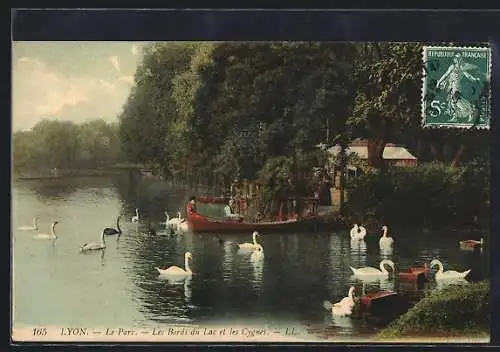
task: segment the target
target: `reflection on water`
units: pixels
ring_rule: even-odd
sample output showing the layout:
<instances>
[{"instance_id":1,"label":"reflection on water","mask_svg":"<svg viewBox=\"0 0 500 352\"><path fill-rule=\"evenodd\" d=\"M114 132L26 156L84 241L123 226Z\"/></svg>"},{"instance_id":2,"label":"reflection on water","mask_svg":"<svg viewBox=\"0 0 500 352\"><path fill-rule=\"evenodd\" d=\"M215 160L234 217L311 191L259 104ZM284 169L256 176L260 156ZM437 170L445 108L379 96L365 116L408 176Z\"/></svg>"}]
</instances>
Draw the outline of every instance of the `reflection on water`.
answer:
<instances>
[{"instance_id":1,"label":"reflection on water","mask_svg":"<svg viewBox=\"0 0 500 352\"><path fill-rule=\"evenodd\" d=\"M252 265L253 269L253 288L257 290L259 292L262 287L263 280L264 258L264 252L262 251L255 251L251 254L250 259L250 261Z\"/></svg>"},{"instance_id":2,"label":"reflection on water","mask_svg":"<svg viewBox=\"0 0 500 352\"><path fill-rule=\"evenodd\" d=\"M380 249L380 255L382 259L392 259L393 250L393 246L381 246Z\"/></svg>"},{"instance_id":3,"label":"reflection on water","mask_svg":"<svg viewBox=\"0 0 500 352\"><path fill-rule=\"evenodd\" d=\"M332 233L262 233L258 240L264 249L263 253L238 251L237 244L252 241L251 233L215 235L186 233L165 236L165 209L172 214L183 208L186 194L152 184L133 188L122 179L93 178L43 183L22 182L15 184L12 191L13 216L14 325L113 326L154 326L158 323L185 323L258 321L261 325L272 321L304 324L318 330L318 336L355 336L372 333L386 323L354 316L342 318L334 317L322 307L323 300L337 302L345 297L351 284L361 291L394 290L415 300L422 296L425 290L440 289L433 279L424 287L398 280L397 273L439 258L447 270L472 270L468 281L477 281L489 275L488 251L461 252L455 238L444 234L399 233L390 253L381 253L377 236L351 242L348 229ZM381 259L391 259L396 265L396 276L391 270L389 278L370 282L353 277L349 267L378 267ZM193 254L191 279L175 284L159 278L155 267L183 266L186 250ZM97 240L104 227L115 227L117 215L122 215L122 236L106 238L106 250L95 253L79 254L79 246L83 243ZM39 215L39 227L46 230L54 220L59 221L58 239L54 241L38 241L33 239L33 231L17 231L17 227L32 223L34 215ZM137 224L130 222L136 208L140 208L141 222ZM149 224L156 230L157 235L148 234Z\"/></svg>"}]
</instances>

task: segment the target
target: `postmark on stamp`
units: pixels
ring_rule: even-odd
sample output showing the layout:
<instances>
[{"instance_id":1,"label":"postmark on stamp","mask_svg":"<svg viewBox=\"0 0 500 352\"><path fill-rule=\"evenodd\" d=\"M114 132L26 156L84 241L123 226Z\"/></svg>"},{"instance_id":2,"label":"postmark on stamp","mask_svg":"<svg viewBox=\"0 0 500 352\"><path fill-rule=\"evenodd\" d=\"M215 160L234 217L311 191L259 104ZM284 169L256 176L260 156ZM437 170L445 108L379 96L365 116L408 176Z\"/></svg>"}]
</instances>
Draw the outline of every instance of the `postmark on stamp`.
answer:
<instances>
[{"instance_id":1,"label":"postmark on stamp","mask_svg":"<svg viewBox=\"0 0 500 352\"><path fill-rule=\"evenodd\" d=\"M489 128L491 114L490 105L491 49L486 47L448 47L427 46L423 47L423 57L424 69L422 95L422 127L474 128Z\"/></svg>"}]
</instances>

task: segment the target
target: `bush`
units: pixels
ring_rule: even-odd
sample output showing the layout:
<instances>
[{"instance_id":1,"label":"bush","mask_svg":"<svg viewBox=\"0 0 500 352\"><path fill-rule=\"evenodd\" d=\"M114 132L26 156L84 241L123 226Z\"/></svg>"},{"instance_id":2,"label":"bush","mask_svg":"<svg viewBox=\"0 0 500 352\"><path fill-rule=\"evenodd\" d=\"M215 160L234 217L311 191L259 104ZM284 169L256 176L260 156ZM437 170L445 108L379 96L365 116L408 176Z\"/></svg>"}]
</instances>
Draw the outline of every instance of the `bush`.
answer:
<instances>
[{"instance_id":1,"label":"bush","mask_svg":"<svg viewBox=\"0 0 500 352\"><path fill-rule=\"evenodd\" d=\"M435 291L420 301L406 313L393 322L379 333L377 337L381 339L394 337L415 336L438 333L443 336L458 335L467 336L481 334L489 334L490 326L489 287L489 281L485 280L477 283L465 285L451 285L439 291Z\"/></svg>"},{"instance_id":2,"label":"bush","mask_svg":"<svg viewBox=\"0 0 500 352\"><path fill-rule=\"evenodd\" d=\"M381 221L390 223L414 225L445 226L460 224L464 220L471 220L476 215L485 215L489 210L486 205L489 200L490 186L489 166L475 162L471 162L460 168L452 168L446 165L435 163L423 164L415 168L405 167L395 167L382 172L368 173L357 178L352 182L348 200L350 215L362 220L366 220L366 214L371 214Z\"/></svg>"}]
</instances>

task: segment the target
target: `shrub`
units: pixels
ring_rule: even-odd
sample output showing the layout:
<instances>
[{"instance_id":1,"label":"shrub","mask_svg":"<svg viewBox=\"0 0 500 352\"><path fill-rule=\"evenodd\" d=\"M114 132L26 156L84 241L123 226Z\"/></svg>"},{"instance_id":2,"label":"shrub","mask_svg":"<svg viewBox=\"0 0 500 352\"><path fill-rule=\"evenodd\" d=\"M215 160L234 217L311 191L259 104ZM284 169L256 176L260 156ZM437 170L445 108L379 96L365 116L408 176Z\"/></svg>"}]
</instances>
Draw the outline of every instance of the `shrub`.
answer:
<instances>
[{"instance_id":1,"label":"shrub","mask_svg":"<svg viewBox=\"0 0 500 352\"><path fill-rule=\"evenodd\" d=\"M464 220L470 220L475 215L483 215L489 211L485 205L489 199L489 168L476 162L472 162L460 168L454 168L438 163L431 163L420 165L416 168L404 167L395 167L382 172L376 172L363 175L353 180L349 191L348 208L352 215L364 221L366 214L372 214L382 221L392 223L414 225L445 226L454 225Z\"/></svg>"},{"instance_id":2,"label":"shrub","mask_svg":"<svg viewBox=\"0 0 500 352\"><path fill-rule=\"evenodd\" d=\"M451 285L439 291L435 291L421 300L412 308L384 329L377 336L382 339L392 337L415 336L439 333L443 335L469 335L479 333L489 333L490 326L489 281L485 280L477 283L465 285Z\"/></svg>"}]
</instances>

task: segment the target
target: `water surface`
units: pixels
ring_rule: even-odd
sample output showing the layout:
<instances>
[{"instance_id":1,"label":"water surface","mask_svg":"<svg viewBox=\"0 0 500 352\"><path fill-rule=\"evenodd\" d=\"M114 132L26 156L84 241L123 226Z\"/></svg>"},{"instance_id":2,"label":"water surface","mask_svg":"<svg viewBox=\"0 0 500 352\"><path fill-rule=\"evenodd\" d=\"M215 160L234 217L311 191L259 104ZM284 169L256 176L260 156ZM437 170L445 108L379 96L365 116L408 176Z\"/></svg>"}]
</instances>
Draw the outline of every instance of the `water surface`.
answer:
<instances>
[{"instance_id":1,"label":"water surface","mask_svg":"<svg viewBox=\"0 0 500 352\"><path fill-rule=\"evenodd\" d=\"M423 233L417 230L404 233L393 233L395 243L393 252L385 256L378 249L378 233L370 234L367 241L351 242L348 231L275 234L263 232L258 241L264 246L264 257L240 254L235 248L236 243L251 242L251 234L221 234L222 242L210 234L185 234L172 237L164 235L164 210L173 215L184 208L185 194L152 184L130 185L125 178L94 177L43 181L17 181L12 188L13 264L13 327L42 326L137 327L154 327L169 324L205 324L220 325L235 324L259 326L265 324L293 324L303 327L320 338L342 337L357 339L371 335L394 318L385 313L342 318L335 318L321 306L324 300L335 302L345 297L350 286L355 285L360 292L363 284L353 278L349 267L378 266L381 259L388 258L395 262L397 271L403 271L412 266L418 266L435 258L440 259L446 270L471 270L470 281L480 280L490 274L486 253L460 251L455 237L442 233ZM154 267L183 266L185 251L193 253L192 267L194 274L191 280L183 284L172 284L160 278ZM85 242L98 241L103 227L115 226L116 217L121 214L123 235L118 239L108 236L106 250L98 253L81 254L78 247ZM365 285L366 292L384 289L396 290L410 303L422 297L426 292L392 279ZM57 241L32 239L35 232L17 230L18 226L30 225L35 214L40 217L38 232L49 232L51 222L57 219ZM136 207L141 208L141 224L130 223ZM146 234L149 224L160 233L156 236ZM432 279L426 290L437 289Z\"/></svg>"}]
</instances>

